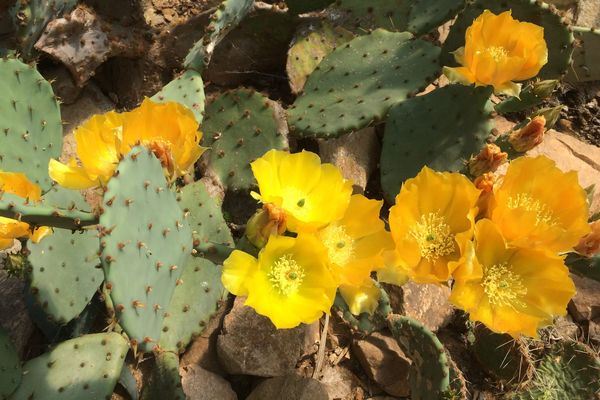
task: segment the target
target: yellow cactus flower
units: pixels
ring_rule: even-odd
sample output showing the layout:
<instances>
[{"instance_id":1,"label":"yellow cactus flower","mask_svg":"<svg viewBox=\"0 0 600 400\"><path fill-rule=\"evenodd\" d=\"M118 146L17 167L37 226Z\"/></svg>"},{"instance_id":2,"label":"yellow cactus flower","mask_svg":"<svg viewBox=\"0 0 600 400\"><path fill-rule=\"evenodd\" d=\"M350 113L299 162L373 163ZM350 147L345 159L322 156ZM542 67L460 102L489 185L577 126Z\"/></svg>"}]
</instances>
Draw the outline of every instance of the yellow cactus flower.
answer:
<instances>
[{"instance_id":1,"label":"yellow cactus flower","mask_svg":"<svg viewBox=\"0 0 600 400\"><path fill-rule=\"evenodd\" d=\"M444 73L450 80L468 85L474 84L478 86L492 86L496 92L515 96L519 96L521 85L513 81L521 81L535 77L548 61L548 51L544 36L544 28L528 22L521 22L512 18L511 11L506 11L498 15L494 14L486 9L466 31L465 40L465 45L454 52L456 60L461 66L454 68L444 67Z\"/></svg>"},{"instance_id":2,"label":"yellow cactus flower","mask_svg":"<svg viewBox=\"0 0 600 400\"><path fill-rule=\"evenodd\" d=\"M386 263L399 271L407 271L412 279L418 282L446 282L464 251L467 242L471 240L474 221L477 210L476 206L480 192L466 177L458 173L436 172L425 166L416 177L408 180L404 183L396 199L395 205L390 209L389 224L396 248L393 252L386 254Z\"/></svg>"},{"instance_id":3,"label":"yellow cactus flower","mask_svg":"<svg viewBox=\"0 0 600 400\"><path fill-rule=\"evenodd\" d=\"M150 148L161 162L169 178L175 178L185 174L198 159L204 150L199 144L202 136L198 129L197 121L190 110L175 102L160 104L146 98L139 107L129 112L119 113L113 111L103 114L94 116L76 129L74 136L80 165L72 158L66 165L52 159L49 164L49 176L63 187L75 189L83 189L96 186L105 186L115 170L122 156L128 153L133 146L141 144Z\"/></svg>"},{"instance_id":4,"label":"yellow cactus flower","mask_svg":"<svg viewBox=\"0 0 600 400\"><path fill-rule=\"evenodd\" d=\"M326 250L313 235L301 234L296 238L281 236L271 236L265 247L260 252L257 259L236 249L224 263L222 281L225 287L232 293L239 296L247 296L245 304L255 309L257 313L268 317L278 329L295 327L301 323L309 324L319 319L324 312L328 313L334 301L337 285L329 270Z\"/></svg>"},{"instance_id":5,"label":"yellow cactus flower","mask_svg":"<svg viewBox=\"0 0 600 400\"><path fill-rule=\"evenodd\" d=\"M489 219L483 219L477 222L475 229L475 244L471 243L468 250L469 256L464 258L454 273L455 280L450 299L452 303L469 313L471 320L482 322L493 331L500 333L507 333L515 337L522 334L537 338L537 328L552 323L554 315L565 315L568 302L575 293L575 287L562 258L537 249L508 247L498 227Z\"/></svg>"},{"instance_id":6,"label":"yellow cactus flower","mask_svg":"<svg viewBox=\"0 0 600 400\"><path fill-rule=\"evenodd\" d=\"M339 288L340 294L348 306L351 313L355 315L358 315L362 313L367 313L372 314L378 306L380 297L380 291L374 284L371 278L368 278L359 285L341 285Z\"/></svg>"},{"instance_id":7,"label":"yellow cactus flower","mask_svg":"<svg viewBox=\"0 0 600 400\"><path fill-rule=\"evenodd\" d=\"M282 209L286 215L287 229L293 232L306 231L314 231L342 217L348 206L352 190L352 182L344 179L337 167L331 164L321 164L319 156L311 152L304 151L293 154L283 151L271 150L260 158L251 163L251 167L258 184L260 193L252 192L253 197L265 204L270 203Z\"/></svg>"},{"instance_id":8,"label":"yellow cactus flower","mask_svg":"<svg viewBox=\"0 0 600 400\"><path fill-rule=\"evenodd\" d=\"M5 217L0 217L0 251L9 248L13 245L14 239L21 238L31 238L35 242L39 241L48 234L51 233L51 229L47 227L41 227L32 230L29 224ZM39 186L29 181L25 174L0 171L0 192L5 193L12 194L32 202L36 202L40 200L41 194L41 190Z\"/></svg>"},{"instance_id":9,"label":"yellow cactus flower","mask_svg":"<svg viewBox=\"0 0 600 400\"><path fill-rule=\"evenodd\" d=\"M365 280L369 278L371 272L383 266L383 251L394 249L394 244L390 234L385 229L385 225L379 216L383 201L371 200L362 195L352 195L347 210L342 218L331 223L317 232L317 235L327 250L332 271L334 276L341 285L361 286Z\"/></svg>"},{"instance_id":10,"label":"yellow cactus flower","mask_svg":"<svg viewBox=\"0 0 600 400\"><path fill-rule=\"evenodd\" d=\"M534 158L520 157L511 162L501 183L495 192L491 215L492 221L496 223L509 244L520 247L543 248L553 253L567 252L577 245L581 238L591 231L587 223L588 209L585 192L578 183L577 173L573 171L565 173L558 169L553 161L544 156L539 156Z\"/></svg>"}]
</instances>

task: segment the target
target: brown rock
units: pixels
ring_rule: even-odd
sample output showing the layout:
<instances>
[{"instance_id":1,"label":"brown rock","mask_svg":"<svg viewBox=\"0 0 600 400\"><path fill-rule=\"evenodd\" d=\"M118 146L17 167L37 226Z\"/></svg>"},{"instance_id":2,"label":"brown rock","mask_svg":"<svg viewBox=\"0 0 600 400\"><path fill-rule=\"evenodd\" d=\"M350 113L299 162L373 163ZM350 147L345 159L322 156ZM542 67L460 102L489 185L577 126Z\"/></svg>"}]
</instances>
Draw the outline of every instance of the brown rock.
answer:
<instances>
[{"instance_id":1,"label":"brown rock","mask_svg":"<svg viewBox=\"0 0 600 400\"><path fill-rule=\"evenodd\" d=\"M189 366L180 368L180 374L182 377L182 388L188 400L237 400L237 395L232 389L230 384L220 376L204 369L198 366Z\"/></svg>"},{"instance_id":2,"label":"brown rock","mask_svg":"<svg viewBox=\"0 0 600 400\"><path fill-rule=\"evenodd\" d=\"M233 307L224 320L223 331L217 340L217 354L222 366L228 373L270 377L275 376L282 376L293 371L299 359L308 347L312 345L318 337L318 322L311 325L301 325L292 329L276 329L269 319L256 313L252 308L244 306L245 298L237 297Z\"/></svg>"},{"instance_id":3,"label":"brown rock","mask_svg":"<svg viewBox=\"0 0 600 400\"><path fill-rule=\"evenodd\" d=\"M340 363L336 365L327 365L323 368L320 380L320 382L324 384L329 396L329 400L349 400L362 399L366 397L360 381L352 371Z\"/></svg>"},{"instance_id":4,"label":"brown rock","mask_svg":"<svg viewBox=\"0 0 600 400\"><path fill-rule=\"evenodd\" d=\"M558 317L556 318L552 327L557 336L563 339L568 340L577 340L579 333L579 326L573 322L572 318L568 315L564 317Z\"/></svg>"},{"instance_id":5,"label":"brown rock","mask_svg":"<svg viewBox=\"0 0 600 400\"><path fill-rule=\"evenodd\" d=\"M600 28L600 3L596 0L579 0L576 16L576 25L581 26L593 28Z\"/></svg>"},{"instance_id":6,"label":"brown rock","mask_svg":"<svg viewBox=\"0 0 600 400\"><path fill-rule=\"evenodd\" d=\"M432 284L419 284L411 281L401 287L403 294L403 301L402 305L404 315L420 321L431 331L436 331L446 325L452 317L454 309L449 302L450 290L447 286Z\"/></svg>"},{"instance_id":7,"label":"brown rock","mask_svg":"<svg viewBox=\"0 0 600 400\"><path fill-rule=\"evenodd\" d=\"M576 321L583 322L596 319L600 319L600 282L573 274L571 276L575 284L577 292L569 304L568 307L569 312Z\"/></svg>"},{"instance_id":8,"label":"brown rock","mask_svg":"<svg viewBox=\"0 0 600 400\"><path fill-rule=\"evenodd\" d=\"M362 366L372 380L376 382L384 391L391 395L402 397L409 396L410 392L410 388L408 380L411 362L404 354L400 348L396 340L388 334L384 334L379 332L375 332L364 339L356 340L353 345L354 352Z\"/></svg>"},{"instance_id":9,"label":"brown rock","mask_svg":"<svg viewBox=\"0 0 600 400\"><path fill-rule=\"evenodd\" d=\"M323 384L316 380L311 378L302 377L297 375L287 375L268 379L257 386L246 400L261 400L274 399L297 400L328 400L329 398L326 390Z\"/></svg>"},{"instance_id":10,"label":"brown rock","mask_svg":"<svg viewBox=\"0 0 600 400\"><path fill-rule=\"evenodd\" d=\"M19 355L24 355L25 347L34 329L34 324L29 316L23 295L24 287L25 283L21 279L14 277L10 277L5 271L0 269L0 300L0 327L6 331L11 339Z\"/></svg>"}]
</instances>

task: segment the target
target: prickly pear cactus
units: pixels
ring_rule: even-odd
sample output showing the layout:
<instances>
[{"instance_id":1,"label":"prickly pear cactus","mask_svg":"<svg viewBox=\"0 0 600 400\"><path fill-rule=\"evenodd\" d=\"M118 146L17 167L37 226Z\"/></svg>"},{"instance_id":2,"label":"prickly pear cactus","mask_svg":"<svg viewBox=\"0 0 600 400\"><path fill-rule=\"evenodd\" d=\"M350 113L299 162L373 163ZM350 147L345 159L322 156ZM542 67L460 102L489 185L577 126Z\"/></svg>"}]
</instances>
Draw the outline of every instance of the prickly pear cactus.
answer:
<instances>
[{"instance_id":1,"label":"prickly pear cactus","mask_svg":"<svg viewBox=\"0 0 600 400\"><path fill-rule=\"evenodd\" d=\"M172 101L178 102L190 109L194 114L199 124L202 123L205 104L204 84L201 75L197 72L192 70L188 70L163 87L159 92L152 97L152 100L162 103Z\"/></svg>"},{"instance_id":2,"label":"prickly pear cactus","mask_svg":"<svg viewBox=\"0 0 600 400\"><path fill-rule=\"evenodd\" d=\"M184 69L193 69L202 72L203 68L208 64L216 46L226 35L230 31L238 25L239 23L252 9L254 2L253 0L224 0L219 6L217 11L210 16L211 22L207 28L205 36L195 44L189 52L184 61Z\"/></svg>"},{"instance_id":3,"label":"prickly pear cactus","mask_svg":"<svg viewBox=\"0 0 600 400\"><path fill-rule=\"evenodd\" d=\"M309 77L304 88L304 93L298 97L289 112L289 121L296 134L302 137L319 137L323 138L336 137L344 133L363 128L375 121L382 120L390 108L426 86L431 81L437 77L439 70L438 58L440 49L428 42L414 38L408 33L394 33L381 30L377 30L368 35L358 37L336 49L323 60Z\"/></svg>"},{"instance_id":4,"label":"prickly pear cactus","mask_svg":"<svg viewBox=\"0 0 600 400\"><path fill-rule=\"evenodd\" d=\"M417 35L424 34L441 25L445 22L454 18L457 12L463 8L465 4L465 0L414 0L410 2L410 10L406 30Z\"/></svg>"},{"instance_id":5,"label":"prickly pear cactus","mask_svg":"<svg viewBox=\"0 0 600 400\"><path fill-rule=\"evenodd\" d=\"M422 400L441 399L450 389L450 383L449 362L444 347L436 336L419 322L408 317L391 314L388 318L388 325L390 330L402 349L413 361L410 374L411 396L412 400Z\"/></svg>"},{"instance_id":6,"label":"prickly pear cactus","mask_svg":"<svg viewBox=\"0 0 600 400\"><path fill-rule=\"evenodd\" d=\"M380 0L375 3L362 0L337 0L330 10L333 18L336 22L357 32L379 28L385 29L389 31L405 31L408 23L408 17L410 10L410 1L388 0Z\"/></svg>"},{"instance_id":7,"label":"prickly pear cactus","mask_svg":"<svg viewBox=\"0 0 600 400\"><path fill-rule=\"evenodd\" d=\"M17 353L7 333L0 327L0 398L3 399L7 398L18 386L22 378L21 364Z\"/></svg>"},{"instance_id":8,"label":"prickly pear cactus","mask_svg":"<svg viewBox=\"0 0 600 400\"><path fill-rule=\"evenodd\" d=\"M23 365L23 380L15 393L11 396L11 400L29 400L33 399L56 400L104 400L110 397L120 375L124 360L129 348L127 341L120 335L116 333L101 333L87 335L61 343L51 351L29 361Z\"/></svg>"},{"instance_id":9,"label":"prickly pear cactus","mask_svg":"<svg viewBox=\"0 0 600 400\"><path fill-rule=\"evenodd\" d=\"M44 191L50 188L51 181L48 175L48 163L51 158L58 158L62 148L62 127L59 106L50 85L33 66L27 65L16 59L0 59L0 120L0 135L2 142L0 149L0 170L26 173L29 179L41 186Z\"/></svg>"},{"instance_id":10,"label":"prickly pear cactus","mask_svg":"<svg viewBox=\"0 0 600 400\"><path fill-rule=\"evenodd\" d=\"M117 320L126 332L134 345L144 352L150 351L158 343L165 313L192 250L192 233L186 218L176 202L175 195L167 185L160 162L149 149L136 145L121 161L113 178L109 181L103 200L104 211L100 218L99 233L106 284L115 307Z\"/></svg>"},{"instance_id":11,"label":"prickly pear cactus","mask_svg":"<svg viewBox=\"0 0 600 400\"><path fill-rule=\"evenodd\" d=\"M179 374L179 359L178 355L172 352L167 351L155 354L155 363L149 383L143 390L141 400L162 400L166 399L173 400L182 400L187 399L182 389L181 378Z\"/></svg>"},{"instance_id":12,"label":"prickly pear cactus","mask_svg":"<svg viewBox=\"0 0 600 400\"><path fill-rule=\"evenodd\" d=\"M504 113L524 111L542 103L547 98L550 96L559 84L559 80L544 80L546 81L532 82L523 89L519 95L519 97L510 97L499 103L495 106L495 110L500 113Z\"/></svg>"},{"instance_id":13,"label":"prickly pear cactus","mask_svg":"<svg viewBox=\"0 0 600 400\"><path fill-rule=\"evenodd\" d=\"M288 149L287 137L282 132L275 115L275 111L268 98L252 90L246 89L238 89L226 93L218 97L207 106L205 114L202 145L209 148L203 156L201 165L209 175L216 176L225 187L232 190L244 190L252 188L256 183L249 164L271 149Z\"/></svg>"},{"instance_id":14,"label":"prickly pear cactus","mask_svg":"<svg viewBox=\"0 0 600 400\"><path fill-rule=\"evenodd\" d=\"M492 0L473 0L458 17L453 25L448 37L444 43L442 54L442 64L455 67L456 63L452 52L465 45L465 34L467 29L478 16L486 9L498 14L507 10L512 10L512 17L518 20L530 22L542 26L544 30L544 37L548 47L548 62L540 72L539 77L543 79L555 79L566 73L571 61L571 56L573 49L573 36L569 31L567 23L558 15L553 12L547 4L536 0L506 0L502 1Z\"/></svg>"},{"instance_id":15,"label":"prickly pear cactus","mask_svg":"<svg viewBox=\"0 0 600 400\"><path fill-rule=\"evenodd\" d=\"M322 9L326 7L330 4L334 2L334 0L286 0L286 4L288 7L290 13L300 14L312 11L316 11Z\"/></svg>"},{"instance_id":16,"label":"prickly pear cactus","mask_svg":"<svg viewBox=\"0 0 600 400\"><path fill-rule=\"evenodd\" d=\"M416 175L424 165L437 170L447 170L456 171L462 168L466 159L480 151L493 127L490 114L493 110L489 97L490 91L486 88L476 88L459 85L451 85L436 90L424 96L419 96L399 104L390 110L386 126L381 155L381 182L386 198L392 202L398 192L403 181ZM469 99L468 103L460 100Z\"/></svg>"},{"instance_id":17,"label":"prickly pear cactus","mask_svg":"<svg viewBox=\"0 0 600 400\"><path fill-rule=\"evenodd\" d=\"M573 53L573 61L566 78L569 82L583 82L600 80L600 33L597 29L593 29L581 27L574 27L573 32L576 46Z\"/></svg>"},{"instance_id":18,"label":"prickly pear cactus","mask_svg":"<svg viewBox=\"0 0 600 400\"><path fill-rule=\"evenodd\" d=\"M209 261L199 257L192 257L186 266L181 278L182 283L177 286L168 309L168 313L163 322L162 332L159 345L162 350L177 352L183 352L194 336L201 334L210 318L216 311L218 304L225 299L227 293L221 282L221 268Z\"/></svg>"}]
</instances>

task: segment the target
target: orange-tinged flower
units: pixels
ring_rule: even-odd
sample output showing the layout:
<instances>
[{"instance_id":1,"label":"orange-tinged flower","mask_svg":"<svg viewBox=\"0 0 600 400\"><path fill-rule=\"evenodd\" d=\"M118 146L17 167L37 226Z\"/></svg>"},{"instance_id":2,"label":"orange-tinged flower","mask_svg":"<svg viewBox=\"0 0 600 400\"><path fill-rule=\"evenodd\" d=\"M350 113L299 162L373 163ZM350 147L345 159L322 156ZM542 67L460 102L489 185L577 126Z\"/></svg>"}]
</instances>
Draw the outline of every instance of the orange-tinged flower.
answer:
<instances>
[{"instance_id":1,"label":"orange-tinged flower","mask_svg":"<svg viewBox=\"0 0 600 400\"><path fill-rule=\"evenodd\" d=\"M501 151L500 147L494 144L486 144L482 150L475 156L470 158L468 162L469 173L473 176L477 177L485 173L494 171L508 160L508 154Z\"/></svg>"},{"instance_id":2,"label":"orange-tinged flower","mask_svg":"<svg viewBox=\"0 0 600 400\"><path fill-rule=\"evenodd\" d=\"M487 216L489 210L493 205L494 198L493 191L497 178L494 173L488 172L478 177L474 180L474 184L481 192L477 205L479 210L478 216L481 217Z\"/></svg>"},{"instance_id":3,"label":"orange-tinged flower","mask_svg":"<svg viewBox=\"0 0 600 400\"><path fill-rule=\"evenodd\" d=\"M204 150L199 144L202 134L197 130L198 125L193 113L182 105L173 102L160 104L146 98L139 107L129 112L117 113L113 111L92 117L77 129L74 133L80 166L73 158L66 165L52 159L49 164L49 176L62 186L74 189L83 189L96 186L104 186L113 174L122 156L126 154L138 143L149 147L161 162L169 178L175 178L185 174L200 156Z\"/></svg>"},{"instance_id":4,"label":"orange-tinged flower","mask_svg":"<svg viewBox=\"0 0 600 400\"><path fill-rule=\"evenodd\" d=\"M246 227L245 235L252 244L258 248L264 247L270 236L283 234L286 230L286 214L282 209L270 203L267 203L263 205L262 209L258 210L248 221Z\"/></svg>"},{"instance_id":5,"label":"orange-tinged flower","mask_svg":"<svg viewBox=\"0 0 600 400\"><path fill-rule=\"evenodd\" d=\"M477 210L476 206L480 192L466 177L458 173L436 172L425 166L416 177L408 180L404 183L396 199L395 205L390 209L389 224L396 247L394 251L386 253L386 264L398 271L407 271L412 279L418 282L446 282L464 251L467 242L471 240L474 221Z\"/></svg>"},{"instance_id":6,"label":"orange-tinged flower","mask_svg":"<svg viewBox=\"0 0 600 400\"><path fill-rule=\"evenodd\" d=\"M456 81L468 85L474 84L478 86L493 86L496 92L515 96L519 95L521 85L514 82L534 78L548 61L548 51L544 36L544 29L538 25L513 19L510 10L497 15L486 9L466 31L465 40L465 46L455 51L456 61L462 66L454 68L444 67L444 73L452 81Z\"/></svg>"},{"instance_id":7,"label":"orange-tinged flower","mask_svg":"<svg viewBox=\"0 0 600 400\"><path fill-rule=\"evenodd\" d=\"M469 244L467 251L468 256L463 258L454 273L455 280L450 299L457 306L469 313L471 320L483 322L490 329L499 333L507 333L515 337L523 334L537 338L537 330L540 326L551 324L555 315L565 315L567 304L576 291L562 258L537 249L508 247L496 224L486 218L477 222L475 229L475 242Z\"/></svg>"},{"instance_id":8,"label":"orange-tinged flower","mask_svg":"<svg viewBox=\"0 0 600 400\"><path fill-rule=\"evenodd\" d=\"M539 156L534 158L520 157L511 162L501 183L495 192L491 218L498 226L504 237L511 245L522 247L541 248L553 253L570 251L590 229L587 223L588 207L585 192L578 183L577 173L573 171L565 173L558 169L553 161L544 156Z\"/></svg>"},{"instance_id":9,"label":"orange-tinged flower","mask_svg":"<svg viewBox=\"0 0 600 400\"><path fill-rule=\"evenodd\" d=\"M32 230L29 224L5 217L0 217L0 251L9 248L13 245L14 239L21 238L31 238L35 242L39 241L48 234L51 233L51 229L47 227L42 227ZM12 194L32 202L40 201L41 191L40 187L29 181L27 177L21 173L4 172L0 171L0 192L5 193Z\"/></svg>"},{"instance_id":10,"label":"orange-tinged flower","mask_svg":"<svg viewBox=\"0 0 600 400\"><path fill-rule=\"evenodd\" d=\"M301 323L311 323L319 319L324 312L328 313L334 301L337 284L329 271L327 251L313 235L301 234L296 238L281 236L271 236L265 247L259 252L258 259L236 249L224 263L222 281L225 287L232 293L239 296L247 296L245 304L255 309L257 313L268 317L278 329L295 327Z\"/></svg>"},{"instance_id":11,"label":"orange-tinged flower","mask_svg":"<svg viewBox=\"0 0 600 400\"><path fill-rule=\"evenodd\" d=\"M508 141L517 152L526 152L538 146L543 140L545 130L546 120L544 116L536 116L525 126L518 130L511 132L509 135Z\"/></svg>"},{"instance_id":12,"label":"orange-tinged flower","mask_svg":"<svg viewBox=\"0 0 600 400\"><path fill-rule=\"evenodd\" d=\"M293 232L306 231L314 231L342 217L348 205L352 191L352 182L344 179L337 167L331 164L321 164L319 156L313 153L305 151L293 154L283 151L271 150L260 158L251 163L252 170L258 183L260 193L252 192L253 197L265 204L270 203L282 209L286 215L287 229Z\"/></svg>"},{"instance_id":13,"label":"orange-tinged flower","mask_svg":"<svg viewBox=\"0 0 600 400\"><path fill-rule=\"evenodd\" d=\"M587 257L591 257L596 254L600 253L600 220L590 223L591 232L582 238L575 248L575 251Z\"/></svg>"}]
</instances>

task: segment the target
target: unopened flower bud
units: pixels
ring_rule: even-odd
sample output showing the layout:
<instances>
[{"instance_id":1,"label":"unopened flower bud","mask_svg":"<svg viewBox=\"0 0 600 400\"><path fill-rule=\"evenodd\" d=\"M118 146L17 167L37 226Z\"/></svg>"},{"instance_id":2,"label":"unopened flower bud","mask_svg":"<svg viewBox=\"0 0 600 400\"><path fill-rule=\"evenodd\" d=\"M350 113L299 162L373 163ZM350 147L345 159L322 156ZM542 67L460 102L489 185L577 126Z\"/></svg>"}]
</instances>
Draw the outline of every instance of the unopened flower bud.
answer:
<instances>
[{"instance_id":1,"label":"unopened flower bud","mask_svg":"<svg viewBox=\"0 0 600 400\"><path fill-rule=\"evenodd\" d=\"M483 174L475 179L474 184L477 188L481 190L481 193L477 203L479 210L479 217L486 217L491 207L494 198L493 191L494 185L496 181L496 177L494 173L489 172Z\"/></svg>"},{"instance_id":2,"label":"unopened flower bud","mask_svg":"<svg viewBox=\"0 0 600 400\"><path fill-rule=\"evenodd\" d=\"M600 221L596 221L590 224L591 232L582 238L579 243L574 249L580 254L589 257L593 256L596 254L600 253Z\"/></svg>"},{"instance_id":3,"label":"unopened flower bud","mask_svg":"<svg viewBox=\"0 0 600 400\"><path fill-rule=\"evenodd\" d=\"M247 224L245 235L252 244L259 248L264 247L271 235L282 235L286 230L286 216L284 211L280 208L271 203L267 203L251 217Z\"/></svg>"},{"instance_id":4,"label":"unopened flower bud","mask_svg":"<svg viewBox=\"0 0 600 400\"><path fill-rule=\"evenodd\" d=\"M468 162L469 171L471 175L476 177L488 172L494 172L498 167L506 162L508 158L508 154L501 151L500 147L494 144L486 144L479 154L471 158Z\"/></svg>"},{"instance_id":5,"label":"unopened flower bud","mask_svg":"<svg viewBox=\"0 0 600 400\"><path fill-rule=\"evenodd\" d=\"M544 116L537 116L530 121L526 126L514 132L510 133L508 140L514 149L519 152L526 152L534 148L542 142L545 131L546 120Z\"/></svg>"}]
</instances>

